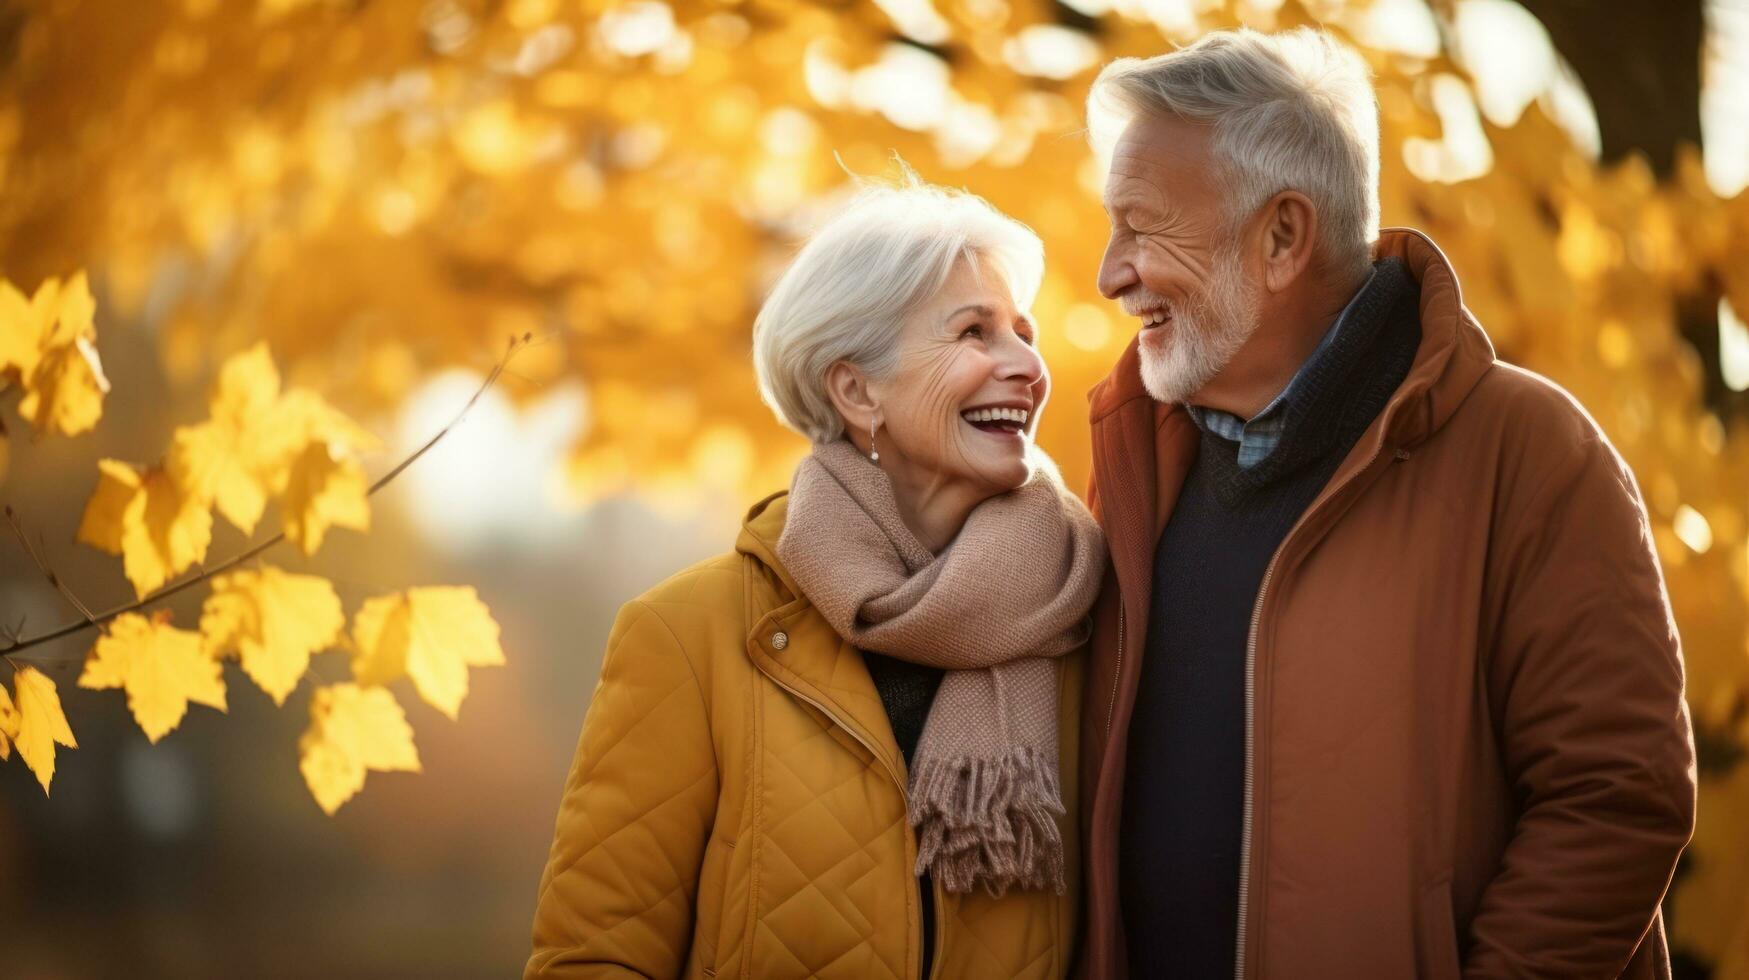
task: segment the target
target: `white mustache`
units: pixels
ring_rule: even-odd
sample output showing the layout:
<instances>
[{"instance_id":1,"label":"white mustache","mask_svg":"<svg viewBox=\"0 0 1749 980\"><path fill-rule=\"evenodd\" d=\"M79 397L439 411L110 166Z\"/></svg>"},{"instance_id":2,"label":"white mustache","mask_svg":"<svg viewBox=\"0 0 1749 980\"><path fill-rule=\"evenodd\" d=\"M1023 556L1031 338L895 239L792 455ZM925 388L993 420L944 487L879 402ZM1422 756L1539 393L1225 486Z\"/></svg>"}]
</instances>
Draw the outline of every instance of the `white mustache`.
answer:
<instances>
[{"instance_id":1,"label":"white mustache","mask_svg":"<svg viewBox=\"0 0 1749 980\"><path fill-rule=\"evenodd\" d=\"M1173 303L1169 300L1146 291L1137 290L1127 293L1120 297L1121 306L1127 316L1138 316L1146 311L1161 308L1171 311Z\"/></svg>"}]
</instances>

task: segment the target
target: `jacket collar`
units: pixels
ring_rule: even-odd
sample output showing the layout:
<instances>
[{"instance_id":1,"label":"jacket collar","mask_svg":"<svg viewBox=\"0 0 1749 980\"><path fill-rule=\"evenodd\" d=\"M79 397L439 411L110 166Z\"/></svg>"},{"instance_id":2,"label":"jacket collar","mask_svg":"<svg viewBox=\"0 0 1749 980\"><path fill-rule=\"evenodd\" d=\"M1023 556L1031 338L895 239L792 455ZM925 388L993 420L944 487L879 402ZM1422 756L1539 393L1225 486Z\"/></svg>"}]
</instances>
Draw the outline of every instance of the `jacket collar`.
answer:
<instances>
[{"instance_id":1,"label":"jacket collar","mask_svg":"<svg viewBox=\"0 0 1749 980\"><path fill-rule=\"evenodd\" d=\"M775 574L791 598L800 596L800 589L777 557L776 549L787 515L789 490L780 490L758 501L747 512L736 542L736 552L755 558Z\"/></svg>"},{"instance_id":2,"label":"jacket collar","mask_svg":"<svg viewBox=\"0 0 1749 980\"><path fill-rule=\"evenodd\" d=\"M735 549L767 574L759 575L750 567L747 581L746 650L756 666L782 686L818 707L873 753L903 787L908 777L886 710L859 651L844 640L807 599L775 553L789 505L787 489L764 498L748 510ZM785 639L781 649L773 640L780 631Z\"/></svg>"},{"instance_id":3,"label":"jacket collar","mask_svg":"<svg viewBox=\"0 0 1749 980\"><path fill-rule=\"evenodd\" d=\"M1428 439L1443 426L1495 361L1495 349L1481 326L1465 306L1457 277L1447 257L1429 237L1414 229L1394 228L1383 231L1375 249L1375 257L1402 257L1421 287L1420 310L1422 339L1409 373L1381 415L1386 421L1384 438L1395 447L1407 447Z\"/></svg>"}]
</instances>

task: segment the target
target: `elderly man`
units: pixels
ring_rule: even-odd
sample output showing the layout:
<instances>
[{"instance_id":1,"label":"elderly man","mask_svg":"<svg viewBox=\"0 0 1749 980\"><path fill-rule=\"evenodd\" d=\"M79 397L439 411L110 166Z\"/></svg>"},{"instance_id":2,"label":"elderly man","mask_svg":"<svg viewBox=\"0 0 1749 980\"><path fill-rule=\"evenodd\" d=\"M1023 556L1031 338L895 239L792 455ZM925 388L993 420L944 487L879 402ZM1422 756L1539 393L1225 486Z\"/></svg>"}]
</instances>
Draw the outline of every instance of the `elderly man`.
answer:
<instances>
[{"instance_id":1,"label":"elderly man","mask_svg":"<svg viewBox=\"0 0 1749 980\"><path fill-rule=\"evenodd\" d=\"M1085 693L1082 781L1088 909L1079 962L1084 977L1264 978L1653 977L1670 973L1658 906L1693 825L1695 773L1679 643L1635 478L1583 407L1550 380L1500 361L1462 300L1455 271L1432 241L1409 229L1377 230L1378 113L1364 64L1325 35L1305 30L1279 35L1220 32L1172 54L1108 65L1089 99L1091 135L1110 163L1104 201L1112 227L1097 285L1140 323L1137 337L1090 397L1094 463L1090 501L1109 537L1113 570L1099 604Z\"/></svg>"}]
</instances>

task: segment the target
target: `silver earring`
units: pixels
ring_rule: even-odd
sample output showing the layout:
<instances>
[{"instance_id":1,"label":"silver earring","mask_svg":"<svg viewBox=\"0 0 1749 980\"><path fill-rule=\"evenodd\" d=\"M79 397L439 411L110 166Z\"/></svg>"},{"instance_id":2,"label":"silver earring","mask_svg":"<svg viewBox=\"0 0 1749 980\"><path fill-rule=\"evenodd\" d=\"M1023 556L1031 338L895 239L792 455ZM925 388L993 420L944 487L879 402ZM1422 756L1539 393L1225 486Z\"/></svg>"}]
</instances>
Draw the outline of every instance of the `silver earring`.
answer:
<instances>
[{"instance_id":1,"label":"silver earring","mask_svg":"<svg viewBox=\"0 0 1749 980\"><path fill-rule=\"evenodd\" d=\"M871 462L878 462L880 457L878 451L875 447L875 437L877 422L871 420L870 440L871 446L871 451L869 455Z\"/></svg>"}]
</instances>

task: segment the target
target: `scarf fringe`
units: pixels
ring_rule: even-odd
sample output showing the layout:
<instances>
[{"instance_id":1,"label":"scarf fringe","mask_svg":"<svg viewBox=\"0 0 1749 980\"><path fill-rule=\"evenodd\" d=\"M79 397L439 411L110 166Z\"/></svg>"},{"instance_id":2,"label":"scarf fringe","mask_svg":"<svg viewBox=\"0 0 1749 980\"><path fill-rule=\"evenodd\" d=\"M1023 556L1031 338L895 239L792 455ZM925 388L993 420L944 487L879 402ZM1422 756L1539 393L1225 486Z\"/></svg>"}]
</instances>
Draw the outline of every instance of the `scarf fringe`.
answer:
<instances>
[{"instance_id":1,"label":"scarf fringe","mask_svg":"<svg viewBox=\"0 0 1749 980\"><path fill-rule=\"evenodd\" d=\"M914 771L907 812L918 839L917 874L927 870L949 892L968 894L981 884L989 895L1000 898L1010 887L1064 892L1063 844L1055 816L1065 814L1054 764L1034 747L1022 747L998 758L957 756L929 761Z\"/></svg>"}]
</instances>

